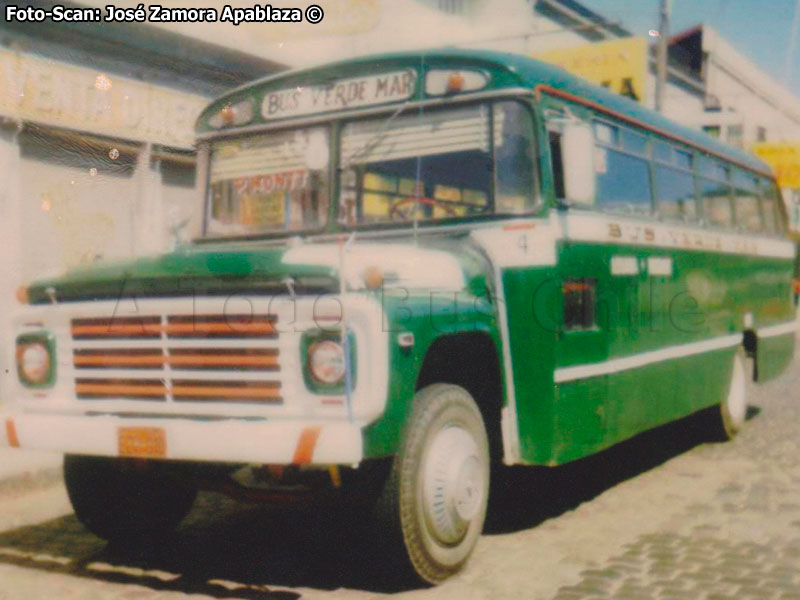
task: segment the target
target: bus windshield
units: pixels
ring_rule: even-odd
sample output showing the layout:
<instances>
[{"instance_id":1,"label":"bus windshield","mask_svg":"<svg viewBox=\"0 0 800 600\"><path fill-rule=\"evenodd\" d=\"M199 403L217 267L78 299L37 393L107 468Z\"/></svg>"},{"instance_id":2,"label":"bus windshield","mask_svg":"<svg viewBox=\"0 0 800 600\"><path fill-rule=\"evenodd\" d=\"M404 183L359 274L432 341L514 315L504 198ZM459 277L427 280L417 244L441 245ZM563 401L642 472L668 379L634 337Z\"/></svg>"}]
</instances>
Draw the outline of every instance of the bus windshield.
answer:
<instances>
[{"instance_id":1,"label":"bus windshield","mask_svg":"<svg viewBox=\"0 0 800 600\"><path fill-rule=\"evenodd\" d=\"M329 154L329 135L327 126L272 133L214 142L211 147L209 173L209 191L210 197L206 231L207 236L247 235L318 230L326 225L329 206L328 158Z\"/></svg>"},{"instance_id":2,"label":"bus windshield","mask_svg":"<svg viewBox=\"0 0 800 600\"><path fill-rule=\"evenodd\" d=\"M369 119L350 122L343 127L340 142L342 161L339 219L343 225L404 222L466 217L496 213L517 214L532 210L533 187L532 128L527 110L518 102L500 102L425 112L410 112L391 119Z\"/></svg>"},{"instance_id":3,"label":"bus windshield","mask_svg":"<svg viewBox=\"0 0 800 600\"><path fill-rule=\"evenodd\" d=\"M501 101L489 104L479 104L353 120L343 123L339 136L339 186L337 219L339 227L379 224L398 224L498 214L511 215L530 213L535 207L533 128L530 113L520 101ZM266 133L216 141L210 146L209 195L206 236L213 237L311 232L326 229L330 204L329 165L330 135L328 126Z\"/></svg>"}]
</instances>

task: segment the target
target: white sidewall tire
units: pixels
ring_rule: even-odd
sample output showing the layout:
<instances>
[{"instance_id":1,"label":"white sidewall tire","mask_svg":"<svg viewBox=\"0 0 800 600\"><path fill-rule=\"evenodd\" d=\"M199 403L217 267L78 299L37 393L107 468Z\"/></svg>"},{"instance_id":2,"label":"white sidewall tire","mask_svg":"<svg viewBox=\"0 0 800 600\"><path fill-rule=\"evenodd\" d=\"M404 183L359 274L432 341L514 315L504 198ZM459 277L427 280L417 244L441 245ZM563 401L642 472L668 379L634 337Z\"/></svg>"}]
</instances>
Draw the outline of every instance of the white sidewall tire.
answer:
<instances>
[{"instance_id":1,"label":"white sidewall tire","mask_svg":"<svg viewBox=\"0 0 800 600\"><path fill-rule=\"evenodd\" d=\"M739 349L734 356L730 381L726 397L720 404L720 416L724 437L731 440L743 428L747 414L747 380L744 351Z\"/></svg>"},{"instance_id":2,"label":"white sidewall tire","mask_svg":"<svg viewBox=\"0 0 800 600\"><path fill-rule=\"evenodd\" d=\"M415 397L413 409L399 453L395 457L392 472L385 491L395 495L392 503L398 512L401 537L411 567L418 577L429 583L440 583L460 570L469 558L482 532L488 499L490 462L488 441L481 413L469 393L461 387L447 384L434 384L419 391ZM432 506L431 497L444 501ZM445 473L440 479L431 476L436 473Z\"/></svg>"}]
</instances>

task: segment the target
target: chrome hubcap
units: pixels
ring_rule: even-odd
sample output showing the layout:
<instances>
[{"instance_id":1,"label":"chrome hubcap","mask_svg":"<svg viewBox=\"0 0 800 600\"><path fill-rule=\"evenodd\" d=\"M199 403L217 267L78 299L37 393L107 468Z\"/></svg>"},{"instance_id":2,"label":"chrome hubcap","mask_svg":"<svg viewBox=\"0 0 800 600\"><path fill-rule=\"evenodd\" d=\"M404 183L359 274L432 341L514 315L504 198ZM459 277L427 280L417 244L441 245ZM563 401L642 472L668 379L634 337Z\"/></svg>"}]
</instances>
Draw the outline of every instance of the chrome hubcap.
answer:
<instances>
[{"instance_id":1,"label":"chrome hubcap","mask_svg":"<svg viewBox=\"0 0 800 600\"><path fill-rule=\"evenodd\" d=\"M480 460L476 442L466 431L455 425L443 429L437 433L429 448L423 475L423 511L427 528L436 540L445 544L455 544L463 538L482 505L484 492L485 467Z\"/></svg>"}]
</instances>

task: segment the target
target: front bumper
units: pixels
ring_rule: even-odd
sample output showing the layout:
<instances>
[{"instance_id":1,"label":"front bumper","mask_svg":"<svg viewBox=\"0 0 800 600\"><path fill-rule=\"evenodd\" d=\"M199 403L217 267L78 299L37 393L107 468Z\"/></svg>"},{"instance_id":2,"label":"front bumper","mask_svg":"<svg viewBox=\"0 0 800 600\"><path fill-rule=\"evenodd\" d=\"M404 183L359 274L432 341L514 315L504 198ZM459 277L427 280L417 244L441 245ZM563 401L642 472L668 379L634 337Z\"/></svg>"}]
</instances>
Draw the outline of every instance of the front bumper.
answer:
<instances>
[{"instance_id":1,"label":"front bumper","mask_svg":"<svg viewBox=\"0 0 800 600\"><path fill-rule=\"evenodd\" d=\"M363 459L362 433L359 426L345 422L298 420L218 420L206 421L176 418L128 418L116 416L50 415L0 413L0 446L102 456L135 456L173 460L275 464L356 465ZM144 431L157 433L161 442L154 455L151 448L142 447L133 451L122 441L128 432Z\"/></svg>"}]
</instances>

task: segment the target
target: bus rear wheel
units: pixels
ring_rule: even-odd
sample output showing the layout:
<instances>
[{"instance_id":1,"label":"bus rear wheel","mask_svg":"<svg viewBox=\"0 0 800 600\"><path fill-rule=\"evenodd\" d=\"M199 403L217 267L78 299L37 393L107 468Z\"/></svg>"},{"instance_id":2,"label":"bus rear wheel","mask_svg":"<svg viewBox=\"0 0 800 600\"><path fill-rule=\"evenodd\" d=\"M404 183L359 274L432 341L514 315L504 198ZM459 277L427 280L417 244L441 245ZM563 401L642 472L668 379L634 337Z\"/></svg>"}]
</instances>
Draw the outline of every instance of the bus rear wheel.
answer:
<instances>
[{"instance_id":1,"label":"bus rear wheel","mask_svg":"<svg viewBox=\"0 0 800 600\"><path fill-rule=\"evenodd\" d=\"M734 356L730 381L725 399L720 403L716 430L716 437L722 441L731 440L737 435L744 425L747 413L747 396L746 391L747 381L744 349L739 349Z\"/></svg>"},{"instance_id":2,"label":"bus rear wheel","mask_svg":"<svg viewBox=\"0 0 800 600\"><path fill-rule=\"evenodd\" d=\"M196 489L173 475L166 464L153 461L77 455L65 455L64 460L64 478L69 498L79 521L94 534L110 542L143 543L171 532L189 512L196 496Z\"/></svg>"},{"instance_id":3,"label":"bus rear wheel","mask_svg":"<svg viewBox=\"0 0 800 600\"><path fill-rule=\"evenodd\" d=\"M481 533L486 513L489 485L489 454L488 441L481 413L469 393L458 385L432 384L417 393L405 435L377 505L380 534L384 539L389 560L387 564L404 565L406 573L431 584L437 584L459 571L469 558Z\"/></svg>"}]
</instances>

